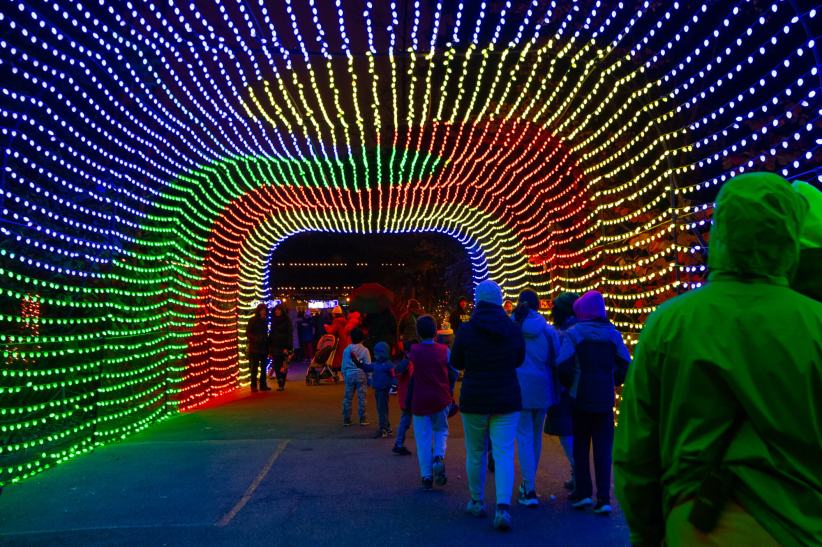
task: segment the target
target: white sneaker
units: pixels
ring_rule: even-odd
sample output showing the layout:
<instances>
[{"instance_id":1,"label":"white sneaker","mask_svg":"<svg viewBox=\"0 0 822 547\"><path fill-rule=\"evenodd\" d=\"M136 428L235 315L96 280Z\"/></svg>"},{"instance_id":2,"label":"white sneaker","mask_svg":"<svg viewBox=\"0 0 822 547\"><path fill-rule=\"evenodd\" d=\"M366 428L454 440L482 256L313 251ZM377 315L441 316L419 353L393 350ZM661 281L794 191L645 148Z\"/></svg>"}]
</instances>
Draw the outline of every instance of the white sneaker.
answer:
<instances>
[{"instance_id":1,"label":"white sneaker","mask_svg":"<svg viewBox=\"0 0 822 547\"><path fill-rule=\"evenodd\" d=\"M467 505L465 510L467 514L469 514L475 517L482 517L486 515L486 511L484 503L481 501L474 500L470 500Z\"/></svg>"}]
</instances>

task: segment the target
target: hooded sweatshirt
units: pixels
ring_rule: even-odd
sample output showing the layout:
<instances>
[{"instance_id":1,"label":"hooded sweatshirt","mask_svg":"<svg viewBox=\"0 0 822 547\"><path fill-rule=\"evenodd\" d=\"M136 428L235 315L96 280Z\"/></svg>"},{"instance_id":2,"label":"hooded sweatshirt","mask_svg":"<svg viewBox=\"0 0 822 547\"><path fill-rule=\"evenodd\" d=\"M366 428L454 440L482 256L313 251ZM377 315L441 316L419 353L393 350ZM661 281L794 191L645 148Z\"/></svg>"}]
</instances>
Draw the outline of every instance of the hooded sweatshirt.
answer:
<instances>
[{"instance_id":1,"label":"hooded sweatshirt","mask_svg":"<svg viewBox=\"0 0 822 547\"><path fill-rule=\"evenodd\" d=\"M780 545L822 545L822 320L822 305L788 288L788 279L795 268L799 254L799 235L807 205L783 178L763 172L739 176L725 184L718 195L711 232L708 284L668 301L650 316L642 332L624 388L614 448L616 492L631 530L632 544L659 544L665 529L665 521L674 505L693 497L737 415L744 417L723 458L724 467L737 478L731 495Z\"/></svg>"},{"instance_id":2,"label":"hooded sweatshirt","mask_svg":"<svg viewBox=\"0 0 822 547\"><path fill-rule=\"evenodd\" d=\"M471 319L462 325L456 335L451 354L451 366L458 370L465 370L460 395L460 410L465 413L490 414L504 414L522 410L521 392L516 370L522 363L525 357L525 345L521 328L508 317L500 305L479 301Z\"/></svg>"},{"instance_id":3,"label":"hooded sweatshirt","mask_svg":"<svg viewBox=\"0 0 822 547\"><path fill-rule=\"evenodd\" d=\"M554 385L553 369L559 348L559 338L556 332L539 313L533 310L529 310L528 314L522 322L521 326L525 344L525 357L521 365L517 370L522 400L522 408L527 409L546 409L553 404L558 401L558 386Z\"/></svg>"}]
</instances>

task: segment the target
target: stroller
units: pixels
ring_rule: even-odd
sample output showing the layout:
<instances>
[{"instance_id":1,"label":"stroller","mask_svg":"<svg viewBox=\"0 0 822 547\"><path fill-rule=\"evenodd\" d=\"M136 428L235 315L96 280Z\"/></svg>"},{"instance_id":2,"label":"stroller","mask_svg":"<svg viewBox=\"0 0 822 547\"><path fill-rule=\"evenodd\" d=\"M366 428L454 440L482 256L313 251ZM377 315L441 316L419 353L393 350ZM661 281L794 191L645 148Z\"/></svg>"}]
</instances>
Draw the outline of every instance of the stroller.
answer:
<instances>
[{"instance_id":1,"label":"stroller","mask_svg":"<svg viewBox=\"0 0 822 547\"><path fill-rule=\"evenodd\" d=\"M317 344L317 348L314 357L308 367L306 374L306 385L319 385L321 380L326 379L332 379L335 384L339 382L339 372L335 370L331 367L337 347L337 338L329 333L321 337Z\"/></svg>"}]
</instances>

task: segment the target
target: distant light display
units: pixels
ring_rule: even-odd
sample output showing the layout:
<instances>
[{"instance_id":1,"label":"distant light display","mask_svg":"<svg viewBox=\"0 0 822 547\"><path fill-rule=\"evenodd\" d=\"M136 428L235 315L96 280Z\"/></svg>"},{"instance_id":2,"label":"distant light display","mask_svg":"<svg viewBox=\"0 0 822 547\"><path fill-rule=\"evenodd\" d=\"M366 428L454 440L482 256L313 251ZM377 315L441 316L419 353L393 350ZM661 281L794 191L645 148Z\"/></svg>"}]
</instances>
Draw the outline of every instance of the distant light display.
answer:
<instances>
[{"instance_id":1,"label":"distant light display","mask_svg":"<svg viewBox=\"0 0 822 547\"><path fill-rule=\"evenodd\" d=\"M0 485L12 483L183 410L191 409L247 380L241 332L256 302L275 299L269 284L273 251L289 236L310 231L357 234L439 232L461 241L472 263L474 280L495 279L510 299L529 286L548 299L564 291L602 290L612 318L632 345L647 314L671 295L701 286L713 199L720 184L743 171L766 170L819 184L820 60L811 29L819 27L818 12L795 2L628 2L598 1L464 2L199 0L190 2L5 2L0 9L0 133L4 144L0 188L0 320L4 355L0 369Z\"/></svg>"}]
</instances>

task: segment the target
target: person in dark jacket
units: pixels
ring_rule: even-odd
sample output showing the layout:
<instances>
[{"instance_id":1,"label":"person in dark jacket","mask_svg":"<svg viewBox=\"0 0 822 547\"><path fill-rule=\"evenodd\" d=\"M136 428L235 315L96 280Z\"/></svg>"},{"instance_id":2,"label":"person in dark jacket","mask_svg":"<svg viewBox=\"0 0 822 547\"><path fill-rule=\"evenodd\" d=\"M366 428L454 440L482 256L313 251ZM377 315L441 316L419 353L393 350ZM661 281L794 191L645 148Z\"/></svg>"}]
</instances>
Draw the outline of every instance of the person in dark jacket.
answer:
<instances>
[{"instance_id":1,"label":"person in dark jacket","mask_svg":"<svg viewBox=\"0 0 822 547\"><path fill-rule=\"evenodd\" d=\"M398 335L404 351L409 352L411 345L421 341L417 332L416 322L418 318L426 314L418 301L414 299L409 299L406 312L401 316L398 329L399 329Z\"/></svg>"},{"instance_id":2,"label":"person in dark jacket","mask_svg":"<svg viewBox=\"0 0 822 547\"><path fill-rule=\"evenodd\" d=\"M259 389L263 391L271 391L267 384L265 371L268 351L267 344L268 331L267 314L267 308L265 304L261 303L256 308L254 314L248 322L246 327L247 347L247 355L249 360L250 374L251 377L250 382L252 392L257 392L259 383Z\"/></svg>"},{"instance_id":3,"label":"person in dark jacket","mask_svg":"<svg viewBox=\"0 0 822 547\"><path fill-rule=\"evenodd\" d=\"M624 382L631 359L630 354L619 332L608 320L603 295L597 291L589 291L574 302L573 309L578 322L565 332L557 360L560 379L569 389L569 393L573 401L573 448L575 488L571 496L572 507L579 509L594 505L594 513L607 514L611 513L610 498L611 468L614 431L613 409L615 402L615 388ZM595 505L591 497L593 492L589 464L589 454L592 444L593 449L597 488L597 501Z\"/></svg>"},{"instance_id":4,"label":"person in dark jacket","mask_svg":"<svg viewBox=\"0 0 822 547\"><path fill-rule=\"evenodd\" d=\"M489 280L479 284L475 290L476 307L472 318L460 327L456 335L451 355L451 366L464 372L460 400L466 447L466 466L471 498L465 510L476 517L484 515L485 469L489 434L494 447L496 496L495 528L504 530L511 528L510 504L514 483L514 450L516 434L522 402L520 387L516 370L525 359L525 343L521 328L506 315L502 307L502 292L497 284Z\"/></svg>"},{"instance_id":5,"label":"person in dark jacket","mask_svg":"<svg viewBox=\"0 0 822 547\"><path fill-rule=\"evenodd\" d=\"M469 300L465 297L460 297L458 301L457 306L451 313L449 317L449 323L455 335L459 330L462 325L470 320Z\"/></svg>"},{"instance_id":6,"label":"person in dark jacket","mask_svg":"<svg viewBox=\"0 0 822 547\"><path fill-rule=\"evenodd\" d=\"M286 366L286 359L293 346L293 334L291 321L284 311L282 305L277 305L273 311L268 347L269 354L272 359L272 364L278 383L278 391L283 391L285 388L287 371Z\"/></svg>"},{"instance_id":7,"label":"person in dark jacket","mask_svg":"<svg viewBox=\"0 0 822 547\"><path fill-rule=\"evenodd\" d=\"M332 324L332 318L330 313L327 309L322 311L313 316L314 328L314 348L316 349L319 341L322 336L326 334L325 326Z\"/></svg>"},{"instance_id":8,"label":"person in dark jacket","mask_svg":"<svg viewBox=\"0 0 822 547\"><path fill-rule=\"evenodd\" d=\"M575 486L573 470L574 466L573 455L573 424L572 420L573 406L573 401L570 396L568 388L559 384L559 401L548 408L545 427L545 434L559 437L560 442L570 467L570 479L563 484L567 490L573 491ZM573 310L573 304L580 297L577 293L567 292L559 295L552 303L552 321L559 335L561 341L564 337L567 330L577 322Z\"/></svg>"},{"instance_id":9,"label":"person in dark jacket","mask_svg":"<svg viewBox=\"0 0 822 547\"><path fill-rule=\"evenodd\" d=\"M314 355L314 343L315 331L314 320L309 310L302 313L297 325L299 335L300 345L303 351L303 357L305 361L310 362Z\"/></svg>"}]
</instances>

